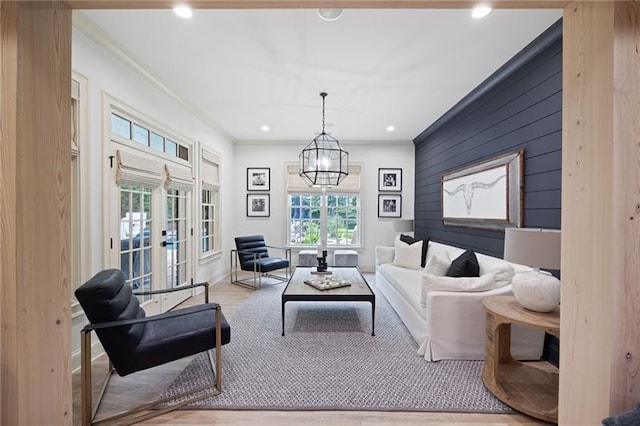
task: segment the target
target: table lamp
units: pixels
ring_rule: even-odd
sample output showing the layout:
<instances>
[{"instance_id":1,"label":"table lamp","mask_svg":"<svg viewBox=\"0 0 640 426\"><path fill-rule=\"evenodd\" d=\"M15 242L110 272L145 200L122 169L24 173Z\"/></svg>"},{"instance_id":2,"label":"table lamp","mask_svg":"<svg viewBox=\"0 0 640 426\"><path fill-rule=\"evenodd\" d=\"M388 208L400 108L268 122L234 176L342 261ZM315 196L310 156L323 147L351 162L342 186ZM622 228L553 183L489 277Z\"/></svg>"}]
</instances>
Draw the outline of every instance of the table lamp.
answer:
<instances>
[{"instance_id":1,"label":"table lamp","mask_svg":"<svg viewBox=\"0 0 640 426\"><path fill-rule=\"evenodd\" d=\"M505 232L504 251L504 259L510 262L531 266L535 270L528 272L517 273L512 280L512 288L517 301L526 309L539 312L549 312L555 309L560 302L560 281L548 272L539 270L542 268L556 270L560 270L560 250L561 234L560 230L529 228L506 228Z\"/></svg>"}]
</instances>

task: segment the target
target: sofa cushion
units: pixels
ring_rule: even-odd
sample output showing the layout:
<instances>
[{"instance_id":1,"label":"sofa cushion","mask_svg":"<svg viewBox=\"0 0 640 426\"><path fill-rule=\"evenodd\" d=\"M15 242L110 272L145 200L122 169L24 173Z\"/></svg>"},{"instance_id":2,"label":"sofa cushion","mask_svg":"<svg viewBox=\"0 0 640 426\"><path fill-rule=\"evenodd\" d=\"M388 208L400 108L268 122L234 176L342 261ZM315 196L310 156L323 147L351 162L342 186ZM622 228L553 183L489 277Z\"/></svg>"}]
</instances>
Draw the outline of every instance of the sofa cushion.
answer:
<instances>
[{"instance_id":1,"label":"sofa cushion","mask_svg":"<svg viewBox=\"0 0 640 426\"><path fill-rule=\"evenodd\" d=\"M444 259L448 259L449 261L456 258L465 251L457 247L447 245L430 240L428 246L427 259L427 263L431 256L438 256Z\"/></svg>"},{"instance_id":2,"label":"sofa cushion","mask_svg":"<svg viewBox=\"0 0 640 426\"><path fill-rule=\"evenodd\" d=\"M381 265L385 263L392 263L395 255L395 251L394 247L376 246L375 249L376 265Z\"/></svg>"},{"instance_id":3,"label":"sofa cushion","mask_svg":"<svg viewBox=\"0 0 640 426\"><path fill-rule=\"evenodd\" d=\"M427 257L427 252L428 248L429 238L422 239L417 239L411 236L406 235L402 233L399 237L400 240L410 245L422 241L421 263L421 267L425 268Z\"/></svg>"},{"instance_id":4,"label":"sofa cushion","mask_svg":"<svg viewBox=\"0 0 640 426\"><path fill-rule=\"evenodd\" d=\"M437 276L442 276L446 275L446 274L449 269L451 263L448 259L445 259L439 256L434 255L429 257L429 259L425 268L425 272Z\"/></svg>"},{"instance_id":5,"label":"sofa cushion","mask_svg":"<svg viewBox=\"0 0 640 426\"><path fill-rule=\"evenodd\" d=\"M420 306L426 307L427 294L431 291L471 292L478 292L495 289L496 288L495 279L495 274L491 273L486 274L479 277L459 277L437 276L431 274L425 273L422 278L421 292L420 297Z\"/></svg>"},{"instance_id":6,"label":"sofa cushion","mask_svg":"<svg viewBox=\"0 0 640 426\"><path fill-rule=\"evenodd\" d=\"M475 254L472 250L467 250L451 262L451 265L446 275L449 277L479 277L479 266L478 261Z\"/></svg>"},{"instance_id":7,"label":"sofa cushion","mask_svg":"<svg viewBox=\"0 0 640 426\"><path fill-rule=\"evenodd\" d=\"M481 276L488 273L494 273L496 276L496 283L497 287L506 285L510 283L515 273L515 271L512 265L506 261L485 255L481 254L476 254L479 265L479 272Z\"/></svg>"},{"instance_id":8,"label":"sofa cushion","mask_svg":"<svg viewBox=\"0 0 640 426\"><path fill-rule=\"evenodd\" d=\"M394 241L395 255L393 265L411 269L421 269L421 257L423 242L420 240L412 244L408 244L398 239Z\"/></svg>"},{"instance_id":9,"label":"sofa cushion","mask_svg":"<svg viewBox=\"0 0 640 426\"><path fill-rule=\"evenodd\" d=\"M379 266L378 271L389 283L395 290L397 290L407 303L409 303L422 318L426 318L425 310L421 308L420 304L421 284L422 277L424 270L416 270L399 267L388 263Z\"/></svg>"}]
</instances>

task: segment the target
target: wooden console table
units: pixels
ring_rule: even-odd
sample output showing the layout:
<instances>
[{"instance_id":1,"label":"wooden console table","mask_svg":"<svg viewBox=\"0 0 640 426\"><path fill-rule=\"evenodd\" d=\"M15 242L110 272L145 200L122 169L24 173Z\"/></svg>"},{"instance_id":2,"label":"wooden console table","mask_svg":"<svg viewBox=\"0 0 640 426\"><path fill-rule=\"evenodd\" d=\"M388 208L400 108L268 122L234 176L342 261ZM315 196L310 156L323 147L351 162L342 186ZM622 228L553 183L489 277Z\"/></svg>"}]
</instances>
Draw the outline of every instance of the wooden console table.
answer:
<instances>
[{"instance_id":1,"label":"wooden console table","mask_svg":"<svg viewBox=\"0 0 640 426\"><path fill-rule=\"evenodd\" d=\"M511 296L492 296L484 299L483 303L486 313L486 340L485 359L482 375L483 381L488 390L510 407L531 416L549 422L558 423L558 392L559 378L557 372L548 372L515 360L511 355L511 325L516 324L543 330L559 338L560 322L559 308L549 313L539 313L525 309Z\"/></svg>"}]
</instances>

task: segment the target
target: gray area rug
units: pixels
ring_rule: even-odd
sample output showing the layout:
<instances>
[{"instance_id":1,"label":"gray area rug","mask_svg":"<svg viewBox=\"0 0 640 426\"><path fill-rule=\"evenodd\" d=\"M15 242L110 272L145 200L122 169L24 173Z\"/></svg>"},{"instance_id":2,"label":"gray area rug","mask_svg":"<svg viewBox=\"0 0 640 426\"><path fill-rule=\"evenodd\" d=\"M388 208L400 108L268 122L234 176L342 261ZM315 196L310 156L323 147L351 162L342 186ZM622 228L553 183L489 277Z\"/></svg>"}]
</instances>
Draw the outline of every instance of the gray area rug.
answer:
<instances>
[{"instance_id":1,"label":"gray area rug","mask_svg":"<svg viewBox=\"0 0 640 426\"><path fill-rule=\"evenodd\" d=\"M371 310L369 303L337 303L287 302L285 337L281 336L281 295L285 284L263 288L255 292L229 321L232 329L231 342L223 348L223 394L191 404L191 409L330 410L425 411L503 413L514 412L485 389L481 379L482 361L450 361L428 362L416 354L417 345L384 297L379 292L376 296L376 337L371 337ZM206 354L199 354L177 378L161 397L167 397L212 382Z\"/></svg>"}]
</instances>

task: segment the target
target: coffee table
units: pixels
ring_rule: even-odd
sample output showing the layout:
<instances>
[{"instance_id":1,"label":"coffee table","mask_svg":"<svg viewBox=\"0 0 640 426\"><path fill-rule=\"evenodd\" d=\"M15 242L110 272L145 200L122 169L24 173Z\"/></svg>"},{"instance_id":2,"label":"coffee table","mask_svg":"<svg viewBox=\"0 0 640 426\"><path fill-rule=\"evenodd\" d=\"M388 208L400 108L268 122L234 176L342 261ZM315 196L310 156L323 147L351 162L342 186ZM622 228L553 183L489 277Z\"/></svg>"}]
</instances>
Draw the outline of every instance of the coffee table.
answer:
<instances>
[{"instance_id":1,"label":"coffee table","mask_svg":"<svg viewBox=\"0 0 640 426\"><path fill-rule=\"evenodd\" d=\"M374 330L375 306L375 295L357 267L332 267L329 269L334 277L346 280L351 284L350 286L326 290L319 290L305 283L303 281L319 277L310 272L315 271L316 267L302 267L298 266L295 270L282 294L282 336L285 336L285 307L287 302L293 301L316 302L370 302L372 310L372 331L371 335L375 336Z\"/></svg>"}]
</instances>

